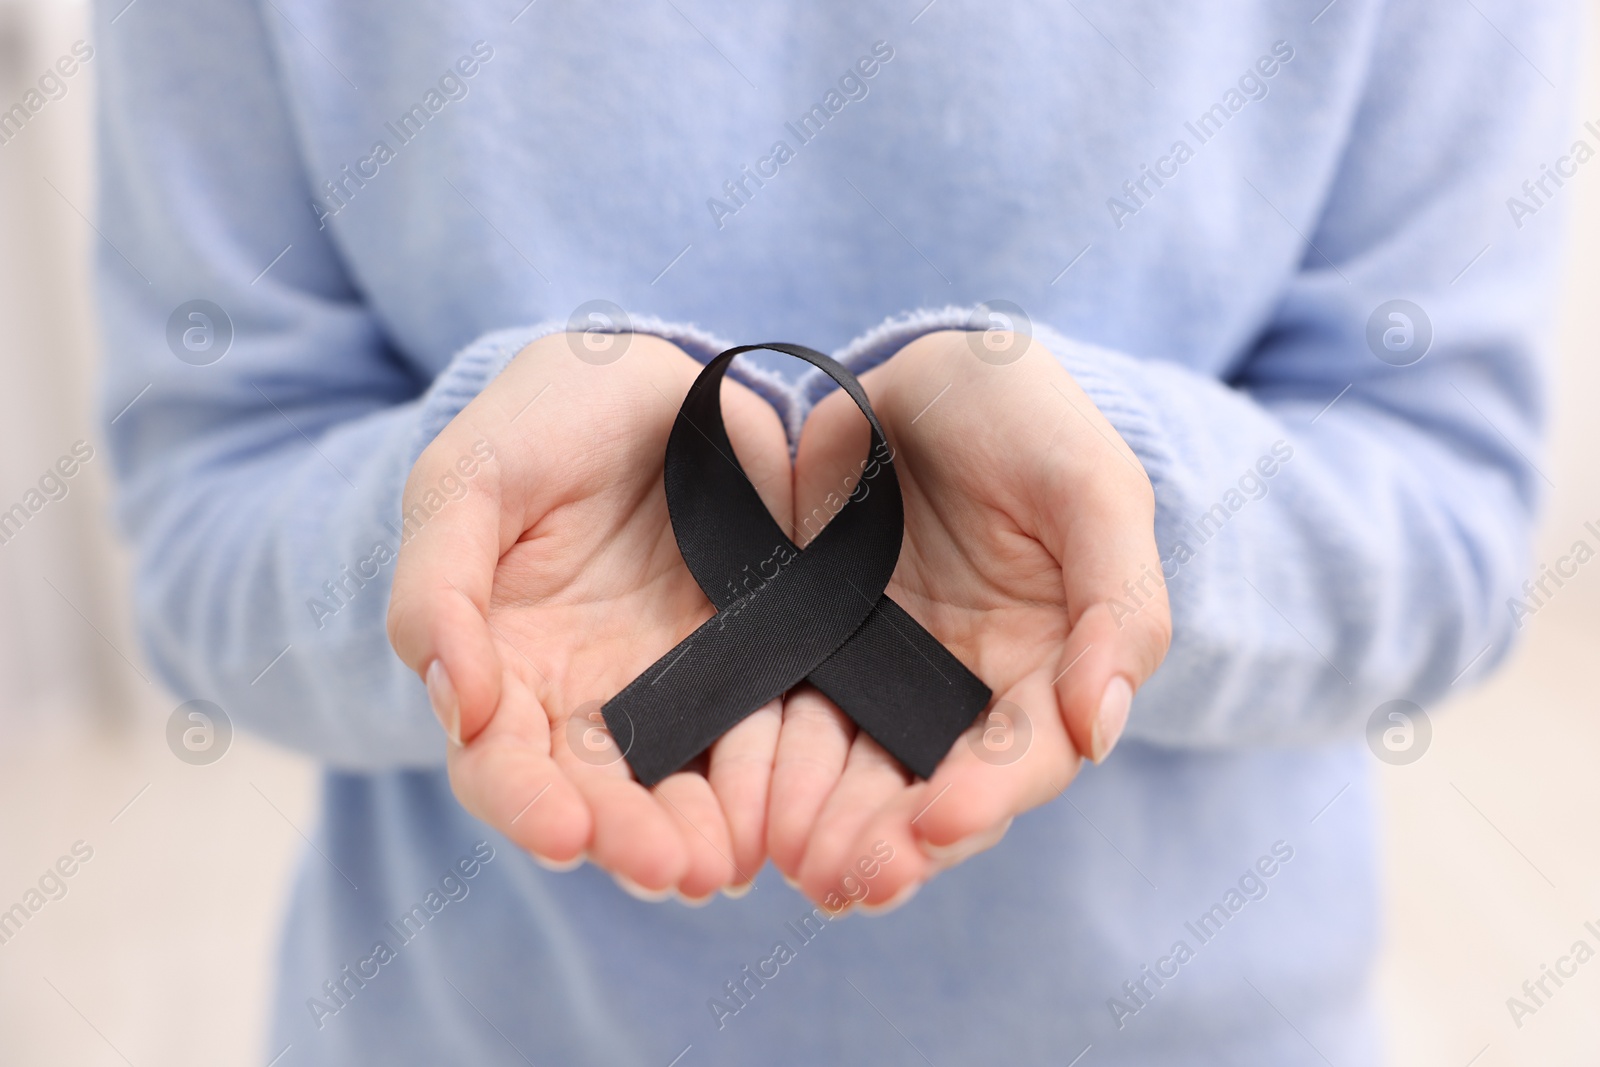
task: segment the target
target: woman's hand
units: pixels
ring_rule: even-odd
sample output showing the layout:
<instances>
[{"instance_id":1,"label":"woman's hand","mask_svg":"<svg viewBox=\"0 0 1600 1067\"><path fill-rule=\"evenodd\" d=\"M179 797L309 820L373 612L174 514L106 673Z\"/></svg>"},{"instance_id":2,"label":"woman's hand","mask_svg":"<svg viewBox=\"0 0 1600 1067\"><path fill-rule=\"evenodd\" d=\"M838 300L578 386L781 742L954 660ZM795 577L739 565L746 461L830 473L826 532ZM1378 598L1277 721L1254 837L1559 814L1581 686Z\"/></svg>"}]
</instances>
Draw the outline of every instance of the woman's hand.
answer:
<instances>
[{"instance_id":1,"label":"woman's hand","mask_svg":"<svg viewBox=\"0 0 1600 1067\"><path fill-rule=\"evenodd\" d=\"M1129 448L1052 355L1039 342L1009 338L1026 349L1017 360L1001 366L978 357L971 333L941 332L922 337L861 379L891 442L907 515L904 545L888 593L995 691L995 703L954 746L928 782L917 782L813 687L802 687L786 697L769 809L768 847L776 865L813 899L835 910L850 899L875 904L900 903L934 873L998 842L1015 815L1055 798L1075 776L1083 755L1103 759L1123 729L1133 692L1157 667L1169 646L1170 620L1153 530L1154 500L1149 480ZM837 392L821 401L804 426L795 469L796 516L803 529L830 492L845 495L867 449L867 424L846 396ZM894 847L893 862L861 864L880 840ZM862 870L875 870L862 897Z\"/></svg>"},{"instance_id":2,"label":"woman's hand","mask_svg":"<svg viewBox=\"0 0 1600 1067\"><path fill-rule=\"evenodd\" d=\"M448 766L453 789L465 808L550 865L572 864L586 855L633 892L651 895L673 890L693 900L749 882L764 861L766 800L780 718L777 702L753 714L716 743L698 763L646 790L633 777L598 713L599 706L712 615L713 609L684 565L670 526L662 483L663 452L680 403L702 366L668 341L645 335L613 336L626 350L612 363L578 357L587 338L560 334L532 344L448 425L416 462L404 496L408 512L467 456L492 448L494 458L467 482L467 493L434 512L400 551L389 613L389 636L401 658L423 677L449 736ZM737 383L723 384L725 423L740 462L780 524L788 528L792 495L789 453L782 425L771 406Z\"/></svg>"}]
</instances>

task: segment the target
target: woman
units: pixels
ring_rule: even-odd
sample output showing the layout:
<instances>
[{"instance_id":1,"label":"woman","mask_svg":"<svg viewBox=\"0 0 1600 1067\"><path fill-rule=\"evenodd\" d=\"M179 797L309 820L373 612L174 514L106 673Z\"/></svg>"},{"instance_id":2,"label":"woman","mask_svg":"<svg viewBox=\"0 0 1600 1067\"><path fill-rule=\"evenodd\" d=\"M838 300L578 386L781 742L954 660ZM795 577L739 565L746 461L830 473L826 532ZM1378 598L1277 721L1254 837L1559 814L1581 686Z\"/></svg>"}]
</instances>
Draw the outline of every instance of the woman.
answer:
<instances>
[{"instance_id":1,"label":"woman","mask_svg":"<svg viewBox=\"0 0 1600 1067\"><path fill-rule=\"evenodd\" d=\"M270 1055L289 1063L1356 1063L1378 1058L1368 980L1377 931L1368 716L1394 697L1427 703L1504 655L1531 522L1560 192L1539 168L1565 151L1574 15L1553 4L1459 12L1427 0L1191 13L1138 5L564 5L177 2L100 8L102 296L121 515L140 552L139 607L147 647L170 685L327 764L323 824L293 895ZM711 613L682 572L660 497L660 448L697 366L729 344L770 338L831 350L863 378L896 449L908 530L892 595L1017 710L982 717L927 783L910 778L815 691L803 688L743 721L699 764L646 792L586 716ZM738 458L776 517L797 531L866 450L858 419L824 380L777 357L748 361L723 401ZM629 896L740 894L697 910ZM1506 206L1532 176L1542 191L1533 217ZM898 906L892 915L839 921L856 904Z\"/></svg>"}]
</instances>

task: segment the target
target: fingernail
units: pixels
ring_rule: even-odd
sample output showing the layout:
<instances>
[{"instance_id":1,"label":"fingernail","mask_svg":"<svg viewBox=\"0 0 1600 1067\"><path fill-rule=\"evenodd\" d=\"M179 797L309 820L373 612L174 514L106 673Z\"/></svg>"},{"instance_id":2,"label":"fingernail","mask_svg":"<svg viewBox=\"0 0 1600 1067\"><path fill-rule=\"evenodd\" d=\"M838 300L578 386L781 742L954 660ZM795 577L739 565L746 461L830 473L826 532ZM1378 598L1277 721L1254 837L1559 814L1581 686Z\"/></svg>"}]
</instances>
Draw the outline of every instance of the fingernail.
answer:
<instances>
[{"instance_id":1,"label":"fingernail","mask_svg":"<svg viewBox=\"0 0 1600 1067\"><path fill-rule=\"evenodd\" d=\"M916 880L907 884L897 891L895 895L882 903L876 904L863 902L859 906L867 914L876 916L886 914L902 906L918 893L923 883Z\"/></svg>"},{"instance_id":2,"label":"fingernail","mask_svg":"<svg viewBox=\"0 0 1600 1067\"><path fill-rule=\"evenodd\" d=\"M993 846L1006 835L1013 820L1009 817L1003 822L986 830L975 833L947 845L939 845L920 839L919 845L923 853L941 869L953 866Z\"/></svg>"},{"instance_id":3,"label":"fingernail","mask_svg":"<svg viewBox=\"0 0 1600 1067\"><path fill-rule=\"evenodd\" d=\"M780 875L785 883L791 888L799 892L803 892L801 885L797 878L793 877L787 873L780 870Z\"/></svg>"},{"instance_id":4,"label":"fingernail","mask_svg":"<svg viewBox=\"0 0 1600 1067\"><path fill-rule=\"evenodd\" d=\"M619 874L613 873L612 877L616 884L628 895L644 902L655 903L665 900L674 891L672 887L659 890L649 890L625 877Z\"/></svg>"},{"instance_id":5,"label":"fingernail","mask_svg":"<svg viewBox=\"0 0 1600 1067\"><path fill-rule=\"evenodd\" d=\"M1126 723L1133 693L1131 685L1125 677L1117 675L1111 679L1103 693L1092 730L1090 758L1098 764L1107 756L1120 737Z\"/></svg>"},{"instance_id":6,"label":"fingernail","mask_svg":"<svg viewBox=\"0 0 1600 1067\"><path fill-rule=\"evenodd\" d=\"M559 861L548 858L534 852L528 854L543 868L554 873L564 873L572 871L583 864L587 858L587 852L581 852L569 860L565 861Z\"/></svg>"},{"instance_id":7,"label":"fingernail","mask_svg":"<svg viewBox=\"0 0 1600 1067\"><path fill-rule=\"evenodd\" d=\"M928 858L942 864L951 864L959 862L976 852L975 844L981 835L975 834L947 845L937 845L927 841L920 841L920 848Z\"/></svg>"},{"instance_id":8,"label":"fingernail","mask_svg":"<svg viewBox=\"0 0 1600 1067\"><path fill-rule=\"evenodd\" d=\"M721 890L722 894L730 899L740 899L747 895L753 888L753 881L735 885L724 886Z\"/></svg>"},{"instance_id":9,"label":"fingernail","mask_svg":"<svg viewBox=\"0 0 1600 1067\"><path fill-rule=\"evenodd\" d=\"M461 747L459 702L455 688L441 659L436 658L428 667L425 678L426 687L433 710L450 740L457 747Z\"/></svg>"},{"instance_id":10,"label":"fingernail","mask_svg":"<svg viewBox=\"0 0 1600 1067\"><path fill-rule=\"evenodd\" d=\"M695 908L701 908L710 903L717 895L715 891L700 897L690 897L673 888L672 894L679 902L688 907Z\"/></svg>"}]
</instances>

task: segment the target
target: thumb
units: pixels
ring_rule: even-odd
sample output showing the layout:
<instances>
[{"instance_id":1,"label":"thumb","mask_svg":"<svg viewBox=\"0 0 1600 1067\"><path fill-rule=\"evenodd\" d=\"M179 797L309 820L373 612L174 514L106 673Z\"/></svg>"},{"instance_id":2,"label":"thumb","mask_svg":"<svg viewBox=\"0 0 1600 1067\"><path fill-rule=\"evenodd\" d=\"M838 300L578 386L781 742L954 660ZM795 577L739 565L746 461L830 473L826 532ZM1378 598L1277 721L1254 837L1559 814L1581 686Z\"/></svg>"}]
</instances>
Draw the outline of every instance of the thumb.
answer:
<instances>
[{"instance_id":1,"label":"thumb","mask_svg":"<svg viewBox=\"0 0 1600 1067\"><path fill-rule=\"evenodd\" d=\"M1125 599L1112 598L1091 604L1076 620L1065 642L1055 670L1054 692L1063 720L1076 749L1097 763L1104 759L1121 736L1128 718L1133 695L1159 664L1167 648L1170 626L1164 592L1158 603L1145 602L1144 610L1128 609Z\"/></svg>"},{"instance_id":2,"label":"thumb","mask_svg":"<svg viewBox=\"0 0 1600 1067\"><path fill-rule=\"evenodd\" d=\"M1135 691L1148 679L1165 657L1171 638L1170 608L1154 534L1154 494L1142 470L1109 458L1082 483L1052 485L1046 541L1061 567L1069 627L1052 683L1067 732L1080 752L1096 762L1103 760L1123 733Z\"/></svg>"},{"instance_id":3,"label":"thumb","mask_svg":"<svg viewBox=\"0 0 1600 1067\"><path fill-rule=\"evenodd\" d=\"M497 479L498 465L491 457L475 477L456 477L467 457L494 456L482 438L472 442L448 431L422 453L408 480L402 504L403 539L391 591L388 625L389 638L399 657L424 679L434 711L453 743L470 742L488 724L500 699L502 664L487 615L494 574L501 552L501 510ZM440 492L441 484L456 487L458 496Z\"/></svg>"}]
</instances>

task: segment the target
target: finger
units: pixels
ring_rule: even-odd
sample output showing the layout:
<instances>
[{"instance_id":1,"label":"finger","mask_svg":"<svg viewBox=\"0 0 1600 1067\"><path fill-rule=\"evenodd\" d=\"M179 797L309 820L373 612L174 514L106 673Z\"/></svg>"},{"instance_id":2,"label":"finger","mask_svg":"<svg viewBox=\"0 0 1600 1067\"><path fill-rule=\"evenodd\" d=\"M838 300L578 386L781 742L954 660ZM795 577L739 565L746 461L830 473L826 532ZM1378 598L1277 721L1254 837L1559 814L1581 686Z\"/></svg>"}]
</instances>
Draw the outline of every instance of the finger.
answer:
<instances>
[{"instance_id":1,"label":"finger","mask_svg":"<svg viewBox=\"0 0 1600 1067\"><path fill-rule=\"evenodd\" d=\"M876 405L888 425L900 428L909 468L925 491L979 493L1043 545L1060 567L1068 639L1055 670L1064 670L1080 653L1089 652L1057 686L1057 698L1075 746L1086 755L1103 759L1124 727L1133 692L1159 665L1170 639L1170 617L1154 535L1154 496L1148 476L1127 444L1050 352L1035 339L1014 363L1001 366L970 358L951 360L945 339L932 336L912 345L880 369L893 374ZM918 422L932 401L923 397L945 373L968 402L937 407L929 420ZM928 449L923 438L954 434L960 449ZM940 359L939 374L928 371Z\"/></svg>"},{"instance_id":2,"label":"finger","mask_svg":"<svg viewBox=\"0 0 1600 1067\"><path fill-rule=\"evenodd\" d=\"M836 390L819 402L804 422L796 452L794 480L794 541L803 546L816 537L841 506L838 502L849 497L862 473L870 444L870 427L850 397L841 390Z\"/></svg>"},{"instance_id":3,"label":"finger","mask_svg":"<svg viewBox=\"0 0 1600 1067\"><path fill-rule=\"evenodd\" d=\"M798 880L808 841L821 811L842 776L855 734L855 726L832 702L808 684L789 692L783 703L781 730L778 739L768 804L767 849L779 871L791 882Z\"/></svg>"},{"instance_id":4,"label":"finger","mask_svg":"<svg viewBox=\"0 0 1600 1067\"><path fill-rule=\"evenodd\" d=\"M678 894L689 903L703 903L735 877L730 834L722 808L706 777L695 771L682 771L669 776L656 785L652 792L672 816L686 849L687 862L675 888Z\"/></svg>"},{"instance_id":5,"label":"finger","mask_svg":"<svg viewBox=\"0 0 1600 1067\"><path fill-rule=\"evenodd\" d=\"M852 865L844 870L835 893L844 900L843 908L858 906L870 914L882 914L905 905L931 878L1000 843L1013 822L1012 815L996 820L948 846L934 846L917 832L922 818L957 790L931 781L914 785L896 795L865 821L848 854L856 857Z\"/></svg>"},{"instance_id":6,"label":"finger","mask_svg":"<svg viewBox=\"0 0 1600 1067\"><path fill-rule=\"evenodd\" d=\"M501 701L490 726L465 747L451 746L446 761L453 791L467 811L497 829L548 867L568 867L581 859L591 837L592 821L588 804L551 757L547 716L531 689L512 672L507 672L501 683Z\"/></svg>"},{"instance_id":7,"label":"finger","mask_svg":"<svg viewBox=\"0 0 1600 1067\"><path fill-rule=\"evenodd\" d=\"M1161 663L1170 642L1172 621L1152 538L1147 549L1132 544L1100 553L1083 552L1080 567L1063 567L1071 626L1055 668L1060 673L1054 687L1056 701L1076 749L1097 762L1104 759L1124 731L1134 693Z\"/></svg>"},{"instance_id":8,"label":"finger","mask_svg":"<svg viewBox=\"0 0 1600 1067\"><path fill-rule=\"evenodd\" d=\"M620 751L607 734L605 746L574 746L568 729L567 714L552 720L554 759L589 805L594 824L587 855L592 862L615 875L624 888L633 894L660 898L671 891L683 879L690 858L680 825L669 809L632 777Z\"/></svg>"},{"instance_id":9,"label":"finger","mask_svg":"<svg viewBox=\"0 0 1600 1067\"><path fill-rule=\"evenodd\" d=\"M782 701L773 701L746 718L716 742L711 750L707 778L720 806L731 844L732 880L726 888L730 895L742 895L762 866L766 853L768 801L782 721Z\"/></svg>"},{"instance_id":10,"label":"finger","mask_svg":"<svg viewBox=\"0 0 1600 1067\"><path fill-rule=\"evenodd\" d=\"M863 827L879 808L908 787L908 779L901 766L868 735L860 732L854 740L842 775L824 805L809 839L798 879L803 892L813 901L826 902L829 894L837 891L844 873L850 869L858 858L851 850Z\"/></svg>"},{"instance_id":11,"label":"finger","mask_svg":"<svg viewBox=\"0 0 1600 1067\"><path fill-rule=\"evenodd\" d=\"M431 701L446 730L457 743L473 739L488 722L501 697L502 662L486 618L496 565L510 542L503 529L495 461L481 458L494 449L466 423L453 423L424 452L415 465L402 498L402 520L406 534L395 569L387 621L388 637L400 658L427 681ZM467 487L460 499L446 499L434 488L452 474ZM458 473L463 463L473 464L474 477L462 479Z\"/></svg>"},{"instance_id":12,"label":"finger","mask_svg":"<svg viewBox=\"0 0 1600 1067\"><path fill-rule=\"evenodd\" d=\"M740 466L779 526L786 531L791 530L793 510L792 471L787 435L775 408L747 387L729 378L723 378L721 397L724 424Z\"/></svg>"},{"instance_id":13,"label":"finger","mask_svg":"<svg viewBox=\"0 0 1600 1067\"><path fill-rule=\"evenodd\" d=\"M1128 446L1064 371L1060 398L1072 408L1061 416L1086 440L1082 449L1053 449L1041 463L1037 476L1041 540L1061 564L1070 630L1056 669L1063 672L1054 687L1072 742L1096 762L1104 758L1124 729L1134 691L1152 674L1166 654L1171 634L1170 608L1154 535L1154 494L1146 474L1124 452Z\"/></svg>"},{"instance_id":14,"label":"finger","mask_svg":"<svg viewBox=\"0 0 1600 1067\"><path fill-rule=\"evenodd\" d=\"M836 912L858 906L868 913L883 913L903 905L941 868L914 835L914 821L935 794L926 782L914 784L896 794L864 821L847 853L853 860L840 874L833 898L840 906L829 909Z\"/></svg>"},{"instance_id":15,"label":"finger","mask_svg":"<svg viewBox=\"0 0 1600 1067\"><path fill-rule=\"evenodd\" d=\"M1068 736L1047 671L1032 672L1000 696L952 748L927 784L928 796L924 808L908 817L907 826L925 853L942 867L952 865L997 841L1013 817L1058 797L1076 775L1082 759Z\"/></svg>"},{"instance_id":16,"label":"finger","mask_svg":"<svg viewBox=\"0 0 1600 1067\"><path fill-rule=\"evenodd\" d=\"M532 343L424 449L407 480L402 506L405 534L392 588L388 627L391 641L404 661L430 681L430 694L453 736L468 740L483 728L496 705L501 665L487 619L496 568L502 556L542 517L574 496L609 489L627 499L636 494L635 481L660 483L659 463L675 410L697 369L693 360L665 340L634 337L635 356L626 363L600 367L574 358L565 335L553 335Z\"/></svg>"}]
</instances>

